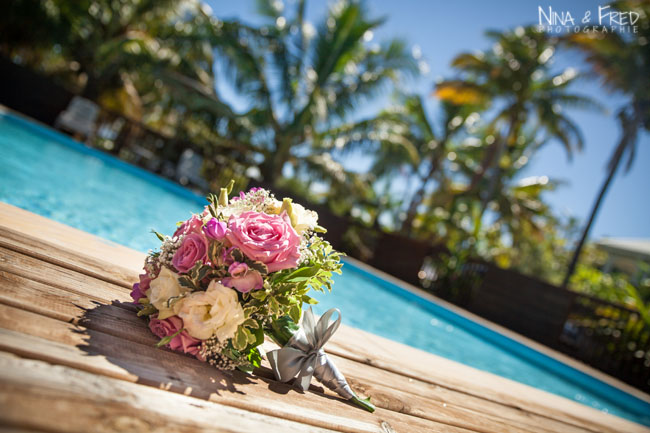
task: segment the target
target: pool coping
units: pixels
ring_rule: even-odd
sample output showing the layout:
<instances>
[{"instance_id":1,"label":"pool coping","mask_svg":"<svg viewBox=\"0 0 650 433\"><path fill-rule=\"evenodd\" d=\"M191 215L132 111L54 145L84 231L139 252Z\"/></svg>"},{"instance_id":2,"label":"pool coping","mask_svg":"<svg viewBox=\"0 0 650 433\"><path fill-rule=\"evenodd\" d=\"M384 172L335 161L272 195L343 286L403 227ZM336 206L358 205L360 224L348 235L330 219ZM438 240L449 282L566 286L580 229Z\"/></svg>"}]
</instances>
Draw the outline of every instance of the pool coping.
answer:
<instances>
[{"instance_id":1,"label":"pool coping","mask_svg":"<svg viewBox=\"0 0 650 433\"><path fill-rule=\"evenodd\" d=\"M615 401L618 397L609 393L624 393L620 397L635 398L639 401L634 405L636 410L644 413L650 403L650 395L643 392L621 381L582 362L570 357L472 313L433 295L415 286L351 257L347 256L342 259L357 268L361 273L384 287L391 289L395 287L402 290L401 294L410 299L429 309L480 337L485 338L492 343L511 350L518 355L561 376L578 383L593 392ZM560 370L561 366L568 367L573 374L567 375L567 371ZM547 365L549 360L557 365Z\"/></svg>"}]
</instances>

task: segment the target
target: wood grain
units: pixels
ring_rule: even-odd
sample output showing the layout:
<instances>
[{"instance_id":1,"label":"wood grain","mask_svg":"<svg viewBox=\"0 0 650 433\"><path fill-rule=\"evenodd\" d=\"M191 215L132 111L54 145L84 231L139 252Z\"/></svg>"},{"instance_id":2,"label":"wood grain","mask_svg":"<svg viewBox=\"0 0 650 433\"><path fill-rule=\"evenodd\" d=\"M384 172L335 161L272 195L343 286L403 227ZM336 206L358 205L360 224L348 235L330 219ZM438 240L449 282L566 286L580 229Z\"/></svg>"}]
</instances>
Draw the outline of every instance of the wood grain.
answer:
<instances>
[{"instance_id":1,"label":"wood grain","mask_svg":"<svg viewBox=\"0 0 650 433\"><path fill-rule=\"evenodd\" d=\"M372 414L363 411L316 386L304 394L296 392L290 385L278 383L268 377L247 375L238 371L223 372L197 360L183 355L128 341L109 335L52 319L8 306L0 305L0 349L22 356L79 369L95 374L148 385L154 387L209 400L258 413L277 416L303 423L345 432L382 432L381 423L386 422L397 431L425 432L430 431L469 432L467 430L382 409Z\"/></svg>"},{"instance_id":2,"label":"wood grain","mask_svg":"<svg viewBox=\"0 0 650 433\"><path fill-rule=\"evenodd\" d=\"M145 255L122 246L7 204L0 202L0 245L13 250L22 252L47 262L54 263L128 288L136 279L143 264Z\"/></svg>"},{"instance_id":3,"label":"wood grain","mask_svg":"<svg viewBox=\"0 0 650 433\"><path fill-rule=\"evenodd\" d=\"M529 416L521 416L520 411L501 406L496 410L486 410L485 405L490 406L490 402L475 398L467 409L468 396L456 393L456 403L448 402L438 397L439 387L434 386L370 366L359 364L340 357L334 357L352 384L361 391L372 396L375 403L384 408L406 413L423 418L482 431L557 431L558 427L571 432L572 426L539 417L531 420ZM94 301L75 294L92 292L93 279L84 275L65 277L75 282L74 293L7 272L28 268L38 274L44 274L52 266L14 252L0 249L0 270L0 285L6 289L0 293L0 302L70 323L82 323L91 329L150 346L156 343L156 339L146 328L144 320L137 318L134 312L110 305L110 299L99 297L104 306L98 307ZM504 415L508 421L503 421Z\"/></svg>"},{"instance_id":4,"label":"wood grain","mask_svg":"<svg viewBox=\"0 0 650 433\"><path fill-rule=\"evenodd\" d=\"M0 416L4 423L24 431L37 429L60 432L135 432L139 433L156 432L237 432L248 433L256 431L273 432L332 432L329 430L294 422L281 418L263 415L153 388L96 375L59 365L53 365L40 361L22 359L8 353L0 352Z\"/></svg>"}]
</instances>

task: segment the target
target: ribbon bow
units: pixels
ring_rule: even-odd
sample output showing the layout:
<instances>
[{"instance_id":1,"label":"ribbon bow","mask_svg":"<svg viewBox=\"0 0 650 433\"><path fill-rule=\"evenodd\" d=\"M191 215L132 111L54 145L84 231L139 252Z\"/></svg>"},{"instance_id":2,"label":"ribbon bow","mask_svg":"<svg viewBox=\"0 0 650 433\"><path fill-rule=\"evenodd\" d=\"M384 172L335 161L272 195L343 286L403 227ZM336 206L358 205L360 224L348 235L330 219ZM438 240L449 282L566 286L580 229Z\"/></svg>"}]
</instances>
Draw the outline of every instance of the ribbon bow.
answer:
<instances>
[{"instance_id":1,"label":"ribbon bow","mask_svg":"<svg viewBox=\"0 0 650 433\"><path fill-rule=\"evenodd\" d=\"M304 391L308 389L313 376L330 389L336 392L344 398L349 399L355 396L344 377L330 360L322 349L325 344L337 330L341 321L341 312L335 308L329 310L316 322L311 307L304 315L300 330L296 332L283 348L269 352L267 355L276 379L282 382L287 382L297 375L296 385ZM338 313L338 318L330 325L330 318L334 313Z\"/></svg>"}]
</instances>

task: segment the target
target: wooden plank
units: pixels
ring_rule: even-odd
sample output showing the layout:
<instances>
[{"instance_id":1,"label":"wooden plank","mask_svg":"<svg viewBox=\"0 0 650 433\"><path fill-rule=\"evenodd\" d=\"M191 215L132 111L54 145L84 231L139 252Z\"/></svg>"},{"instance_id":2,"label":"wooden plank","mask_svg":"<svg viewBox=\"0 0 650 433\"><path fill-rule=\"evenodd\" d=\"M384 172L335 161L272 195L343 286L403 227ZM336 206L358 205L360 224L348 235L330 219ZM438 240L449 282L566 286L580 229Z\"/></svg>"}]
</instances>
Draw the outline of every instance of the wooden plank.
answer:
<instances>
[{"instance_id":1,"label":"wooden plank","mask_svg":"<svg viewBox=\"0 0 650 433\"><path fill-rule=\"evenodd\" d=\"M174 392L215 401L221 404L264 414L278 416L298 422L345 432L383 432L382 424L388 424L397 431L427 432L432 431L468 432L469 430L455 427L379 408L373 415L353 406L319 387L314 387L304 394L295 392L290 385L278 383L262 375L252 376L239 372L222 372L191 357L124 340L79 326L62 322L12 307L0 305L0 349L25 357L37 359L123 380L144 384ZM270 371L266 370L266 376L270 376Z\"/></svg>"},{"instance_id":2,"label":"wooden plank","mask_svg":"<svg viewBox=\"0 0 650 433\"><path fill-rule=\"evenodd\" d=\"M0 245L0 269L37 281L58 287L67 291L82 294L90 299L100 300L115 299L126 302L131 301L129 288L92 277L74 270L47 262L22 253L5 248ZM77 290L77 286L89 286L93 290Z\"/></svg>"},{"instance_id":3,"label":"wooden plank","mask_svg":"<svg viewBox=\"0 0 650 433\"><path fill-rule=\"evenodd\" d=\"M519 431L540 431L545 428L549 431L556 431L561 424L563 430L570 430L571 426L540 417L531 421L530 416L521 416L520 412L509 407L500 406L497 410L486 413L482 407L491 402L475 398L472 407L468 409L464 403L469 397L458 393L455 403L445 401L438 396L437 387L369 366L361 366L344 358L336 358L339 366L346 374L349 380L367 395L371 395L379 406L436 421L450 423L469 428L480 429L487 426L504 432L515 428ZM0 270L0 286L3 290L0 294L0 299L3 303L71 323L81 323L92 329L144 344L153 345L157 340L146 328L144 320L137 318L133 312L109 305L99 306L93 301L58 288L49 286L6 271L17 270L19 265L38 274L48 274L49 265L32 258L25 257L15 252L0 250ZM91 292L93 285L90 277L79 274L78 278L66 277L75 282L75 292ZM509 415L508 422L512 427L502 422L503 412ZM111 298L100 301L108 304ZM422 392L426 387L428 392Z\"/></svg>"},{"instance_id":4,"label":"wooden plank","mask_svg":"<svg viewBox=\"0 0 650 433\"><path fill-rule=\"evenodd\" d=\"M74 290L70 292L13 274L13 272L32 273L36 275L59 275L54 266L12 251L0 249L0 286L4 289L0 294L0 299L3 303L71 323L81 323L92 329L144 344L153 345L157 340L146 328L144 320L138 318L130 311L107 305L100 307L91 299L76 295L76 293L93 293L97 281L87 276L63 269L58 272L64 274L65 281L74 285ZM397 407L401 411L437 421L454 410L469 411L472 420L477 417L479 422L483 422L481 415L484 405L491 405L489 401L476 398L467 410L462 403L471 397L463 394L457 394L456 403L447 403L438 397L437 387L421 382L430 388L429 392L419 395L412 379L369 366L357 368L356 363L340 357L337 364L349 366L350 371L345 371L350 381L354 383L368 395L373 396L381 407L388 408ZM558 424L546 418L541 418L531 421L529 416L521 416L520 412L509 407L499 406L499 410L488 411L484 417L488 421L498 422L504 411L510 414L509 422L522 431L531 428L539 430L550 424L549 431L557 431ZM400 395L406 392L411 397L402 399L396 403L394 399L386 399L386 395ZM109 297L95 297L104 304L111 304L111 292L107 292ZM120 290L122 301L129 300L125 290ZM413 400L412 395L419 396L404 408L403 400ZM374 387L364 383L374 377ZM572 427L562 424L564 430ZM500 429L506 431L508 426Z\"/></svg>"},{"instance_id":5,"label":"wooden plank","mask_svg":"<svg viewBox=\"0 0 650 433\"><path fill-rule=\"evenodd\" d=\"M13 206L0 202L0 245L13 250L22 252L45 261L57 264L120 285L128 287L135 281L144 261L145 255L125 247L64 225Z\"/></svg>"},{"instance_id":6,"label":"wooden plank","mask_svg":"<svg viewBox=\"0 0 650 433\"><path fill-rule=\"evenodd\" d=\"M420 395L410 392L407 378L363 365L363 369L356 369L362 376L347 374L348 379L367 395L371 395L376 404L380 407L434 421L481 431L541 431L538 425L523 423L511 420L505 423L496 415L485 415L480 412L469 410L457 404L448 404L433 395ZM47 286L4 272L0 276L0 286L7 288L15 287L20 289L7 291L7 296L0 292L0 301L6 304L9 298L14 306L71 323L83 323L90 329L118 336L123 339L153 346L157 340L147 329L143 320L138 318L132 313L111 305L107 305L88 311L78 299L66 306L64 301L55 299L57 288L51 288L47 297L40 297L34 287L43 290ZM51 339L69 344L78 344L76 338L71 339L63 332L55 336L50 333L56 328L49 327L47 331L42 330L40 335ZM340 369L343 364L353 369L354 362L340 358L338 362ZM368 377L374 377L374 382L368 382ZM92 318L88 320L88 312Z\"/></svg>"},{"instance_id":7,"label":"wooden plank","mask_svg":"<svg viewBox=\"0 0 650 433\"><path fill-rule=\"evenodd\" d=\"M461 365L409 347L372 335L373 343L358 347L351 343L346 345L345 340L356 343L370 334L344 327L340 327L347 333L340 332L334 338L342 344L337 349L336 342L330 350L346 358L368 363L398 374L403 374L402 369L394 366L402 366L410 377L421 377L427 382L464 392L470 395L528 411L546 417L567 420L577 425L597 430L601 428L608 432L608 425L638 426L621 419L599 412L565 399ZM113 265L120 266L124 261L122 255L104 242L95 237L64 226L58 225L55 231L65 232L65 236L58 236L58 249L49 251L52 256L48 261L73 269L84 268L75 263L76 257L84 255L78 252L83 250L75 239L79 236L83 237L84 243L94 244L93 249L103 251L104 266L95 266L89 274L127 287L130 281L134 280L140 266L140 259L137 265L131 264L131 276L123 275L121 281L112 273ZM3 233L0 227L0 240L8 248L47 260L46 249L39 248L38 240L21 244L21 235L28 238L35 232L31 229L40 225L55 224L46 219L0 203L0 225L10 225L18 213L23 219L20 230L14 233L13 239L2 239ZM377 345L388 349L379 351L375 350ZM105 269L110 274L107 278L102 273ZM399 359L395 359L395 353L400 353ZM367 358L369 353L373 354L371 359Z\"/></svg>"},{"instance_id":8,"label":"wooden plank","mask_svg":"<svg viewBox=\"0 0 650 433\"><path fill-rule=\"evenodd\" d=\"M56 366L40 361L22 359L8 353L0 352L0 421L21 430L40 429L50 431L86 433L90 430L100 432L251 432L255 431L274 432L330 432L332 431L266 415L258 414L182 395L171 393L140 385L96 375L66 367Z\"/></svg>"},{"instance_id":9,"label":"wooden plank","mask_svg":"<svg viewBox=\"0 0 650 433\"><path fill-rule=\"evenodd\" d=\"M362 363L375 366L392 372L505 405L593 431L618 432L650 432L648 428L616 416L601 412L568 399L504 378L469 367L375 335L358 329L341 326L338 331L327 344L328 352Z\"/></svg>"}]
</instances>

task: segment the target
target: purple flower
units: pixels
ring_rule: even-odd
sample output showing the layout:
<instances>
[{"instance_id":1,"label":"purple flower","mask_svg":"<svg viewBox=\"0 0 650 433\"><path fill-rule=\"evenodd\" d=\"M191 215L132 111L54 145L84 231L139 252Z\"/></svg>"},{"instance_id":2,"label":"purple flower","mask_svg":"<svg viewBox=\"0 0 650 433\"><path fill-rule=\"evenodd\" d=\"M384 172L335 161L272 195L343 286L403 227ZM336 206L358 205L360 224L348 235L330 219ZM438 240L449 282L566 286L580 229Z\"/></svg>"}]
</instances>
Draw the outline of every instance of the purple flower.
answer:
<instances>
[{"instance_id":1,"label":"purple flower","mask_svg":"<svg viewBox=\"0 0 650 433\"><path fill-rule=\"evenodd\" d=\"M263 286L263 280L261 275L258 271L250 269L247 264L238 262L233 262L229 267L228 271L232 277L227 277L222 280L222 285L233 288L243 293L246 293L254 289L261 289Z\"/></svg>"},{"instance_id":2,"label":"purple flower","mask_svg":"<svg viewBox=\"0 0 650 433\"><path fill-rule=\"evenodd\" d=\"M140 298L146 297L145 292L149 289L151 280L147 273L139 274L139 282L134 284L131 292L131 296L134 301L137 305Z\"/></svg>"},{"instance_id":3,"label":"purple flower","mask_svg":"<svg viewBox=\"0 0 650 433\"><path fill-rule=\"evenodd\" d=\"M221 221L219 221L214 217L207 222L203 228L203 233L208 237L213 239L220 240L225 236L227 229L227 224Z\"/></svg>"}]
</instances>

